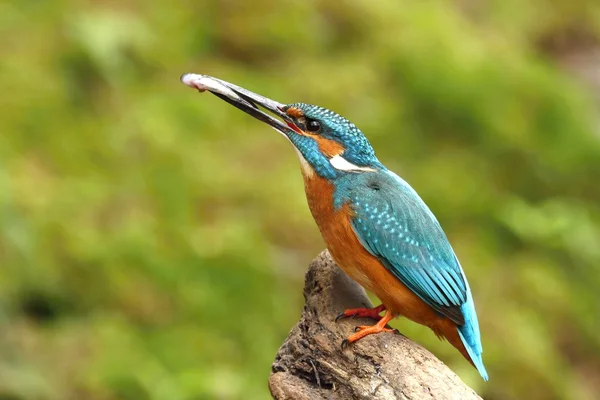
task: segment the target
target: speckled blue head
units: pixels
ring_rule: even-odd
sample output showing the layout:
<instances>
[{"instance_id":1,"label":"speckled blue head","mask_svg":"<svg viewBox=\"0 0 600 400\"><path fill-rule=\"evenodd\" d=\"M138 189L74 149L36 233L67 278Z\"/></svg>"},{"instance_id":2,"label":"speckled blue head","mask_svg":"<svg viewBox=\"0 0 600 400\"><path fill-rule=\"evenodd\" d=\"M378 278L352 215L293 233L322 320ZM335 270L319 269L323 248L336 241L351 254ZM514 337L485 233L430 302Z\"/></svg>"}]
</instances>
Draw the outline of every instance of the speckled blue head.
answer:
<instances>
[{"instance_id":1,"label":"speckled blue head","mask_svg":"<svg viewBox=\"0 0 600 400\"><path fill-rule=\"evenodd\" d=\"M318 106L301 103L294 103L284 107L283 110L292 121L286 121L294 132L286 132L286 135L317 174L328 179L333 179L348 173L356 173L385 168L378 160L372 147L362 132L352 122L332 111Z\"/></svg>"}]
</instances>

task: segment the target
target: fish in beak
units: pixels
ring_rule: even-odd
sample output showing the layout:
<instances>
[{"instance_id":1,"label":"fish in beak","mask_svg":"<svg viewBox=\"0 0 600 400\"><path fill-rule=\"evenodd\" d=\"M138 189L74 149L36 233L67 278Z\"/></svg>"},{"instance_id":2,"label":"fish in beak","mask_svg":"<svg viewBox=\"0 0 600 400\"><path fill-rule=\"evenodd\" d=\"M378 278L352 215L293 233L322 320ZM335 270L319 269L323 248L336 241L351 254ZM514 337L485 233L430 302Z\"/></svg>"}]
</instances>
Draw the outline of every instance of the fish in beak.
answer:
<instances>
[{"instance_id":1,"label":"fish in beak","mask_svg":"<svg viewBox=\"0 0 600 400\"><path fill-rule=\"evenodd\" d=\"M225 81L210 76L191 73L188 73L181 76L181 82L188 86L196 89L201 92L208 91L230 104L259 120L269 125L287 138L291 134L301 132L299 128L295 125L293 120L285 111L286 105L270 99ZM260 109L262 108L282 119L277 119L270 114Z\"/></svg>"}]
</instances>

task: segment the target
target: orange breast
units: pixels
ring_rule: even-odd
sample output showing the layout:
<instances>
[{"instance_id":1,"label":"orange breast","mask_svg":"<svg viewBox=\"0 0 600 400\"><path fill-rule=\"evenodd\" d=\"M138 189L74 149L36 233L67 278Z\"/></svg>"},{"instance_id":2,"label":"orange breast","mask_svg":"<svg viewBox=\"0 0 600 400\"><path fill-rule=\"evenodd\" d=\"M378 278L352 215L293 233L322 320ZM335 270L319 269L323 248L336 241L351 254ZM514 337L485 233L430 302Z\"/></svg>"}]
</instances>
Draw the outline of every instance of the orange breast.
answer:
<instances>
[{"instance_id":1,"label":"orange breast","mask_svg":"<svg viewBox=\"0 0 600 400\"><path fill-rule=\"evenodd\" d=\"M377 295L384 305L396 315L402 315L414 321L428 326L437 331L437 325L446 319L440 316L390 272L378 259L368 252L360 242L353 229L350 222L353 212L348 203L335 211L333 205L333 196L334 188L333 184L315 174L304 173L306 195L311 212L320 230L324 240L332 256L338 265L353 279L370 291Z\"/></svg>"}]
</instances>

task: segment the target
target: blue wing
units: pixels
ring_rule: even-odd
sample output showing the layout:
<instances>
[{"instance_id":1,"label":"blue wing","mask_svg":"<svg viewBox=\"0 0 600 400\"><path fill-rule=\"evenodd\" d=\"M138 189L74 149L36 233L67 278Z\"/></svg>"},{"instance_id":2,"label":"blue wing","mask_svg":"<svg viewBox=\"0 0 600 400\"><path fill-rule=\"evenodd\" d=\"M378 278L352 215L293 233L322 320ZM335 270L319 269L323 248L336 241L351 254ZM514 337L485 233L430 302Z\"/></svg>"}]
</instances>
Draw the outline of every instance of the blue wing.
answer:
<instances>
[{"instance_id":1,"label":"blue wing","mask_svg":"<svg viewBox=\"0 0 600 400\"><path fill-rule=\"evenodd\" d=\"M367 178L367 190L360 190L360 196L351 189L349 194L356 215L352 222L354 230L367 250L379 258L392 273L423 300L440 313L460 325L464 324L464 316L460 308L467 300L467 284L457 259L441 227L429 209L409 185L398 177L388 172L382 172Z\"/></svg>"},{"instance_id":2,"label":"blue wing","mask_svg":"<svg viewBox=\"0 0 600 400\"><path fill-rule=\"evenodd\" d=\"M367 250L381 261L387 269L431 307L457 324L460 337L481 375L487 380L487 375L481 359L482 348L477 318L471 293L463 271L451 246L437 219L410 185L390 171L382 171L371 174L360 174L338 184L334 200L338 206L349 201L356 213L351 223L358 237Z\"/></svg>"}]
</instances>

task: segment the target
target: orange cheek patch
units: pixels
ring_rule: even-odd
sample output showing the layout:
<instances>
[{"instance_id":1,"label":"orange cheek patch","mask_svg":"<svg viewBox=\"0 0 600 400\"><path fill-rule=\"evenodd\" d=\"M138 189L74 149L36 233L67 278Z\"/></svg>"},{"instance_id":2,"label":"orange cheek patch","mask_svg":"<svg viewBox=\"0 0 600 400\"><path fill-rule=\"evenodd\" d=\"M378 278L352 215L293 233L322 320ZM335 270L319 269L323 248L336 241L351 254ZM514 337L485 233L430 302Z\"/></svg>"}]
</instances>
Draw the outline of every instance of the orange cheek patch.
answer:
<instances>
[{"instance_id":1,"label":"orange cheek patch","mask_svg":"<svg viewBox=\"0 0 600 400\"><path fill-rule=\"evenodd\" d=\"M295 107L291 107L286 110L287 115L288 115L291 117L296 119L301 117L305 115L304 114L300 109Z\"/></svg>"},{"instance_id":2,"label":"orange cheek patch","mask_svg":"<svg viewBox=\"0 0 600 400\"><path fill-rule=\"evenodd\" d=\"M290 108L285 111L287 115L294 119L297 119L304 116L304 114L300 109L293 107ZM305 135L305 134L299 127L292 123L285 121L287 125L297 133L301 135Z\"/></svg>"},{"instance_id":3,"label":"orange cheek patch","mask_svg":"<svg viewBox=\"0 0 600 400\"><path fill-rule=\"evenodd\" d=\"M319 148L321 152L325 155L329 157L334 157L343 153L345 149L341 144L333 140L327 139L320 137L313 137L317 142Z\"/></svg>"}]
</instances>

